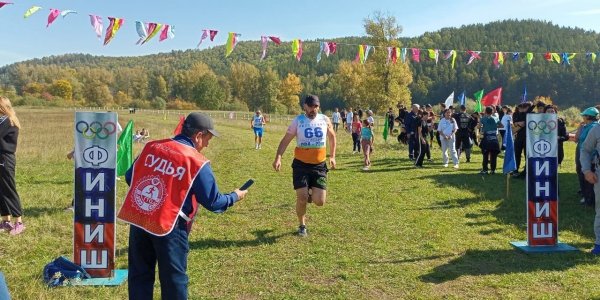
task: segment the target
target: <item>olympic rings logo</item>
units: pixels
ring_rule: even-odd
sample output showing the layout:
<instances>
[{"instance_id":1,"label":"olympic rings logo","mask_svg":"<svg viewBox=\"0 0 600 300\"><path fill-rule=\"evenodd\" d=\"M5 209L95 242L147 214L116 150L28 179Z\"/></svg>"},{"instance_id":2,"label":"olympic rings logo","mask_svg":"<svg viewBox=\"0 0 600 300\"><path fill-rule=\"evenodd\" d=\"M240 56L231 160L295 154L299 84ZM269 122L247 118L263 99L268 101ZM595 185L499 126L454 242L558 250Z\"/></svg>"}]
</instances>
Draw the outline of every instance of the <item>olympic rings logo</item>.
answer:
<instances>
[{"instance_id":1,"label":"olympic rings logo","mask_svg":"<svg viewBox=\"0 0 600 300\"><path fill-rule=\"evenodd\" d=\"M528 128L534 135L549 134L557 128L557 122L553 120L545 121L546 120L542 120L537 122L535 121L530 121L528 124Z\"/></svg>"},{"instance_id":2,"label":"olympic rings logo","mask_svg":"<svg viewBox=\"0 0 600 300\"><path fill-rule=\"evenodd\" d=\"M106 139L111 135L116 132L117 128L116 124L113 122L106 122L103 124L100 122L96 121L89 123L85 121L79 121L76 125L77 132L81 133L84 138L88 139L92 139L96 137L100 139Z\"/></svg>"}]
</instances>

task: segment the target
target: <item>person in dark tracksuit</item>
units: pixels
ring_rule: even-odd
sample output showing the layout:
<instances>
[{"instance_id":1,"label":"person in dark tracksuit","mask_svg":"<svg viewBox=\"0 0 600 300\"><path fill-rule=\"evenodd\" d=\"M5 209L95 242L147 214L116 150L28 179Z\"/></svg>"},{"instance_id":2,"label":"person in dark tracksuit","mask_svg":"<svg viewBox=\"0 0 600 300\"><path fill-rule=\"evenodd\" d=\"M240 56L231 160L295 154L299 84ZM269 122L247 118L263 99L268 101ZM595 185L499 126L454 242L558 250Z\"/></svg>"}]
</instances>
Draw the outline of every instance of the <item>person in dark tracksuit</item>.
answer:
<instances>
[{"instance_id":1,"label":"person in dark tracksuit","mask_svg":"<svg viewBox=\"0 0 600 300\"><path fill-rule=\"evenodd\" d=\"M466 156L466 162L470 162L471 156L472 141L470 137L469 126L471 118L466 112L466 107L461 104L459 113L455 113L453 117L454 117L458 125L458 129L456 135L455 146L459 160L463 151Z\"/></svg>"},{"instance_id":2,"label":"person in dark tracksuit","mask_svg":"<svg viewBox=\"0 0 600 300\"><path fill-rule=\"evenodd\" d=\"M407 135L409 147L409 156L408 154L410 160L415 160L417 155L418 155L417 150L415 150L418 146L417 133L417 129L420 124L418 118L418 113L420 106L417 104L413 104L411 112L407 114L404 121L405 129Z\"/></svg>"},{"instance_id":3,"label":"person in dark tracksuit","mask_svg":"<svg viewBox=\"0 0 600 300\"><path fill-rule=\"evenodd\" d=\"M526 132L527 130L525 125L526 119L527 114L533 112L533 107L531 102L525 102L518 105L518 112L513 113L513 122L515 129L515 136L514 145L515 151L516 169L513 174L514 177L524 178L526 173L525 172L526 167L524 167L523 172L520 173L518 172L521 162L522 155L526 158Z\"/></svg>"},{"instance_id":4,"label":"person in dark tracksuit","mask_svg":"<svg viewBox=\"0 0 600 300\"><path fill-rule=\"evenodd\" d=\"M22 233L25 229L22 219L22 208L20 198L16 189L15 175L16 159L15 155L20 125L19 121L13 109L9 99L5 97L0 97L0 215L2 220L0 224L0 229L8 232L12 235L16 235ZM11 216L15 219L15 223L11 223Z\"/></svg>"}]
</instances>

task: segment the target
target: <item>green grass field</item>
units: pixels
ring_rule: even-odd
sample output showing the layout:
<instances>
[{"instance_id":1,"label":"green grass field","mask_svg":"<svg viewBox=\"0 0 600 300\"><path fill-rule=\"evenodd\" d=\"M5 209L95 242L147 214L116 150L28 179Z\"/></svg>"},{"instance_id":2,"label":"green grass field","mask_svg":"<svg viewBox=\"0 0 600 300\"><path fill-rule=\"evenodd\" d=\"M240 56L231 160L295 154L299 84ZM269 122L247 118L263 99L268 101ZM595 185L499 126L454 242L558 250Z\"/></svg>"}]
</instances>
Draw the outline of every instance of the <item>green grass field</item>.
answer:
<instances>
[{"instance_id":1,"label":"green grass field","mask_svg":"<svg viewBox=\"0 0 600 300\"><path fill-rule=\"evenodd\" d=\"M460 170L442 169L440 149L436 145L432 152L434 163L426 163L425 169L414 169L408 160L406 150L393 139L386 145L378 132L371 172L361 172L362 156L351 154L351 136L340 131L338 137L337 169L330 172L327 203L322 209L312 205L308 210L309 238L296 237L295 195L291 181L292 146L285 153L282 171L276 174L271 167L275 151L287 125L284 121L267 124L263 150L254 150L253 135L248 121L217 119L217 127L223 137L213 139L205 153L211 160L222 192L229 192L251 177L256 180L247 197L222 215L201 211L191 233L188 274L190 299L314 299L485 298L600 298L600 260L587 253L593 244L593 210L580 206L574 169L574 143L566 144L566 158L560 171L560 240L577 247L582 252L554 254L528 255L513 249L508 242L526 239L525 193L524 180L510 180L510 194L506 197L506 178L501 175L478 176L482 154L477 150L472 163L461 163ZM15 237L0 233L0 271L5 273L13 299L127 299L127 285L116 287L64 287L48 289L42 281L42 268L60 254L72 257L73 214L63 210L70 204L73 187L73 164L65 156L73 146L73 111L17 108L22 125L17 156L17 183L24 207L25 233ZM120 119L122 126L133 116L137 129L148 128L153 139L169 137L179 118L172 114L164 121L162 115L142 111L132 116L122 110ZM118 223L116 268L126 269L128 226ZM118 182L119 206L128 188L123 180ZM160 299L158 280L155 289L155 298ZM142 145L136 144L134 150L138 154Z\"/></svg>"}]
</instances>

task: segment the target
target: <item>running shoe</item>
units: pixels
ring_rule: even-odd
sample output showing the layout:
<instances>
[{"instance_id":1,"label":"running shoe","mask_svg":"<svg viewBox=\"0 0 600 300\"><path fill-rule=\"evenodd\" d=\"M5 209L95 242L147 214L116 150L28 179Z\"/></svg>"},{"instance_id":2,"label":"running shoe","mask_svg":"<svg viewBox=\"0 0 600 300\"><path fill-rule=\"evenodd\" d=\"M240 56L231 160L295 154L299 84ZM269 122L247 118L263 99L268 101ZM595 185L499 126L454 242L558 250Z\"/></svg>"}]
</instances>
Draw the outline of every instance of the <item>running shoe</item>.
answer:
<instances>
[{"instance_id":1,"label":"running shoe","mask_svg":"<svg viewBox=\"0 0 600 300\"><path fill-rule=\"evenodd\" d=\"M17 235L22 233L25 229L26 228L22 222L16 222L13 227L11 231L10 229L10 235Z\"/></svg>"},{"instance_id":2,"label":"running shoe","mask_svg":"<svg viewBox=\"0 0 600 300\"><path fill-rule=\"evenodd\" d=\"M3 230L7 232L10 232L13 228L12 224L8 221L2 221L0 224L0 230Z\"/></svg>"},{"instance_id":3,"label":"running shoe","mask_svg":"<svg viewBox=\"0 0 600 300\"><path fill-rule=\"evenodd\" d=\"M298 229L298 235L302 237L306 237L308 235L307 230L305 225L300 225Z\"/></svg>"}]
</instances>

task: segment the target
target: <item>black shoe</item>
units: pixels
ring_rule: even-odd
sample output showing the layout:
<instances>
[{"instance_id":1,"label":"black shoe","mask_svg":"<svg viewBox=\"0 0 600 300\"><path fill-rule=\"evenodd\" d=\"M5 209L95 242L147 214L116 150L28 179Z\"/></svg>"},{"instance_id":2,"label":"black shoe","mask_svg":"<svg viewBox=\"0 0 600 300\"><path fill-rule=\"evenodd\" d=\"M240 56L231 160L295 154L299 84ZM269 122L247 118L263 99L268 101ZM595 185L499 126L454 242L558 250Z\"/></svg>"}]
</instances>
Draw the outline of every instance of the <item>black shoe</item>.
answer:
<instances>
[{"instance_id":1,"label":"black shoe","mask_svg":"<svg viewBox=\"0 0 600 300\"><path fill-rule=\"evenodd\" d=\"M488 171L486 170L482 170L478 173L481 175L487 175L488 173Z\"/></svg>"},{"instance_id":2,"label":"black shoe","mask_svg":"<svg viewBox=\"0 0 600 300\"><path fill-rule=\"evenodd\" d=\"M307 230L305 225L300 225L298 229L298 235L302 237L306 237L308 234L307 235Z\"/></svg>"},{"instance_id":3,"label":"black shoe","mask_svg":"<svg viewBox=\"0 0 600 300\"><path fill-rule=\"evenodd\" d=\"M494 173L495 175L495 170L492 170L492 172L491 170L489 174L493 175Z\"/></svg>"},{"instance_id":4,"label":"black shoe","mask_svg":"<svg viewBox=\"0 0 600 300\"><path fill-rule=\"evenodd\" d=\"M469 157L468 159L467 157L466 163L470 163L471 162Z\"/></svg>"}]
</instances>

